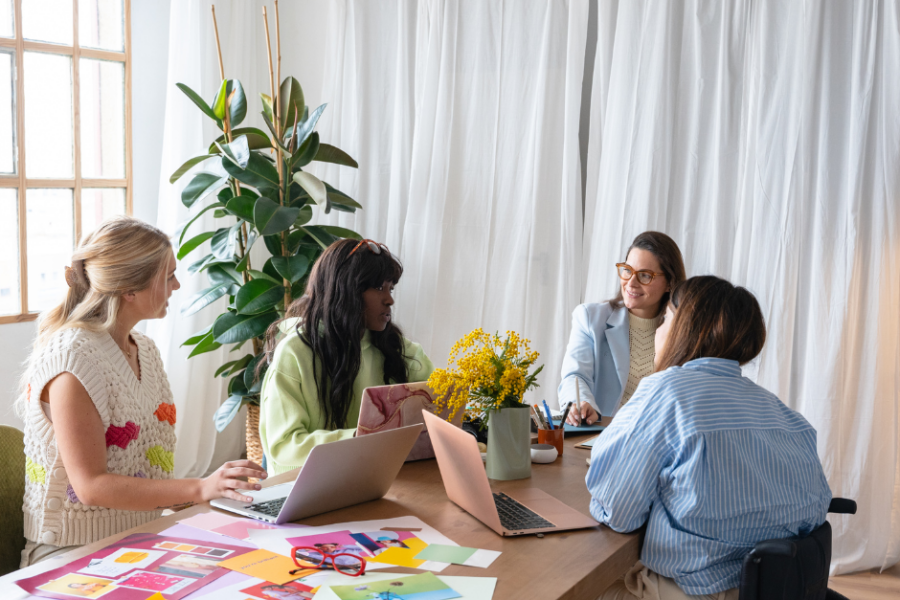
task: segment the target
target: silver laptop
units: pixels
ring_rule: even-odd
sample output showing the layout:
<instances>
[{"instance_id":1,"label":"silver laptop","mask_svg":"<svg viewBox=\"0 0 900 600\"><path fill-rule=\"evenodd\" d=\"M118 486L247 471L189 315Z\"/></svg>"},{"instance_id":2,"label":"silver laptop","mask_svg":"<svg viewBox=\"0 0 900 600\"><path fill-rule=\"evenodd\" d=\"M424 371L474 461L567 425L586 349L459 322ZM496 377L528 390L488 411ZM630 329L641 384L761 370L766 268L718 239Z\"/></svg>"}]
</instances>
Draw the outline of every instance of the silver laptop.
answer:
<instances>
[{"instance_id":1,"label":"silver laptop","mask_svg":"<svg viewBox=\"0 0 900 600\"><path fill-rule=\"evenodd\" d=\"M515 536L593 527L599 525L596 521L537 488L520 488L503 493L492 493L475 437L423 409L423 415L432 443L448 498L501 536Z\"/></svg>"},{"instance_id":2,"label":"silver laptop","mask_svg":"<svg viewBox=\"0 0 900 600\"><path fill-rule=\"evenodd\" d=\"M281 524L380 498L387 493L424 427L419 424L315 446L294 482L270 486L258 491L241 491L255 499L250 503L221 498L211 501L212 506L270 523Z\"/></svg>"}]
</instances>

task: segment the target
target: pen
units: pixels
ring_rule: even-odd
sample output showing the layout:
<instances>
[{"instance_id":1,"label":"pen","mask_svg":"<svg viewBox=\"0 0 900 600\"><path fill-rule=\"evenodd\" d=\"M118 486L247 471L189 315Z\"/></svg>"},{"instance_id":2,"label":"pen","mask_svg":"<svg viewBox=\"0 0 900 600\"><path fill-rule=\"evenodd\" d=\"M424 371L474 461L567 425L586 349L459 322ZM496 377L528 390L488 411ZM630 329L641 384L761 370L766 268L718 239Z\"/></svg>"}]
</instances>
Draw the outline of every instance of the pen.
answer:
<instances>
[{"instance_id":1,"label":"pen","mask_svg":"<svg viewBox=\"0 0 900 600\"><path fill-rule=\"evenodd\" d=\"M541 422L538 418L537 413L536 414L533 404L531 407L530 415L532 420L538 429L543 429L542 423Z\"/></svg>"},{"instance_id":2,"label":"pen","mask_svg":"<svg viewBox=\"0 0 900 600\"><path fill-rule=\"evenodd\" d=\"M552 430L555 429L549 409L548 404L547 406L546 399L542 401L546 415L548 423L548 427Z\"/></svg>"},{"instance_id":3,"label":"pen","mask_svg":"<svg viewBox=\"0 0 900 600\"><path fill-rule=\"evenodd\" d=\"M582 410L580 396L580 380L577 376L575 380L576 392L575 405L578 418L579 426L582 424Z\"/></svg>"},{"instance_id":4,"label":"pen","mask_svg":"<svg viewBox=\"0 0 900 600\"><path fill-rule=\"evenodd\" d=\"M562 414L561 421L561 427L565 429L566 420L572 406L572 403L569 403L566 408Z\"/></svg>"}]
</instances>

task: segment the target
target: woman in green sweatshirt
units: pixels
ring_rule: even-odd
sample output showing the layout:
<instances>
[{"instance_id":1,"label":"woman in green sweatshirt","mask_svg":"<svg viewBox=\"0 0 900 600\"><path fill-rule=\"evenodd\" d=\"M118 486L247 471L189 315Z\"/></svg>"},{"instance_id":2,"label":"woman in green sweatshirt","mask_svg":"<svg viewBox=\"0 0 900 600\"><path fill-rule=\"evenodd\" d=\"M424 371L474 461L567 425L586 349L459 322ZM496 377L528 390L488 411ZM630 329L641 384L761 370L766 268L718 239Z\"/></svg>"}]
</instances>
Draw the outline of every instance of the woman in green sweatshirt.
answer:
<instances>
[{"instance_id":1,"label":"woman in green sweatshirt","mask_svg":"<svg viewBox=\"0 0 900 600\"><path fill-rule=\"evenodd\" d=\"M275 475L303 465L315 445L352 437L356 431L363 388L373 386L426 380L434 367L419 345L406 339L392 320L393 289L402 275L402 266L384 245L368 240L342 239L328 247L313 267L305 294L288 308L285 319L271 326L267 334L268 368L264 377L261 395L260 435L269 473Z\"/></svg>"}]
</instances>

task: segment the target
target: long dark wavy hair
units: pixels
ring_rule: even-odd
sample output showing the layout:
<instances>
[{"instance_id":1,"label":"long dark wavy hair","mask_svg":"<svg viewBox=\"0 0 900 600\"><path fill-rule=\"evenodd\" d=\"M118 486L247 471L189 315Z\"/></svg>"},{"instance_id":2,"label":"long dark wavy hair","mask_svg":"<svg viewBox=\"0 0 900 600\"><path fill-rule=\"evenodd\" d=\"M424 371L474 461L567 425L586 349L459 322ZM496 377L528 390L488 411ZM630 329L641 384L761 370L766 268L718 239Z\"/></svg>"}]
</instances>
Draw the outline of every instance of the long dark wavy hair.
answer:
<instances>
[{"instance_id":1,"label":"long dark wavy hair","mask_svg":"<svg viewBox=\"0 0 900 600\"><path fill-rule=\"evenodd\" d=\"M351 254L358 241L353 239L343 239L335 242L326 249L313 266L304 295L290 304L284 319L299 317L295 334L314 351L313 374L317 385L319 402L325 415L327 429L340 429L346 427L349 408L352 402L352 387L360 369L362 336L365 331L363 294L367 289L382 286L387 280L397 284L403 272L402 266L396 258L383 251L378 256L364 245ZM402 332L391 320L383 331L371 331L371 342L384 356L384 384L408 382L408 369L404 358ZM266 336L266 358L271 362L280 321L269 327Z\"/></svg>"}]
</instances>

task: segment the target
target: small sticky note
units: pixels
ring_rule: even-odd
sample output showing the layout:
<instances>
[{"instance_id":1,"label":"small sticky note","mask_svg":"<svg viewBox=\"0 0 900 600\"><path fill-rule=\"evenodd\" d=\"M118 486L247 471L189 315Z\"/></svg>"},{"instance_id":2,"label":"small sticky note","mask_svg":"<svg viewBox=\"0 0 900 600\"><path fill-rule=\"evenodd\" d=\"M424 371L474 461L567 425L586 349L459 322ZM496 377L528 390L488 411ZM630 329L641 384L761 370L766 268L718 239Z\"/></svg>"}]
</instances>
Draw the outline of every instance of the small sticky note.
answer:
<instances>
[{"instance_id":1,"label":"small sticky note","mask_svg":"<svg viewBox=\"0 0 900 600\"><path fill-rule=\"evenodd\" d=\"M456 546L451 546L438 544L431 544L416 555L415 559L450 563L454 564L484 568L489 567L502 552Z\"/></svg>"},{"instance_id":2,"label":"small sticky note","mask_svg":"<svg viewBox=\"0 0 900 600\"><path fill-rule=\"evenodd\" d=\"M299 569L292 559L264 549L260 549L220 562L219 566L280 585L307 575L302 569L295 574L291 576L290 571Z\"/></svg>"},{"instance_id":3,"label":"small sticky note","mask_svg":"<svg viewBox=\"0 0 900 600\"><path fill-rule=\"evenodd\" d=\"M153 595L146 599L147 600L166 600L166 598L159 592L157 592L153 594Z\"/></svg>"}]
</instances>

